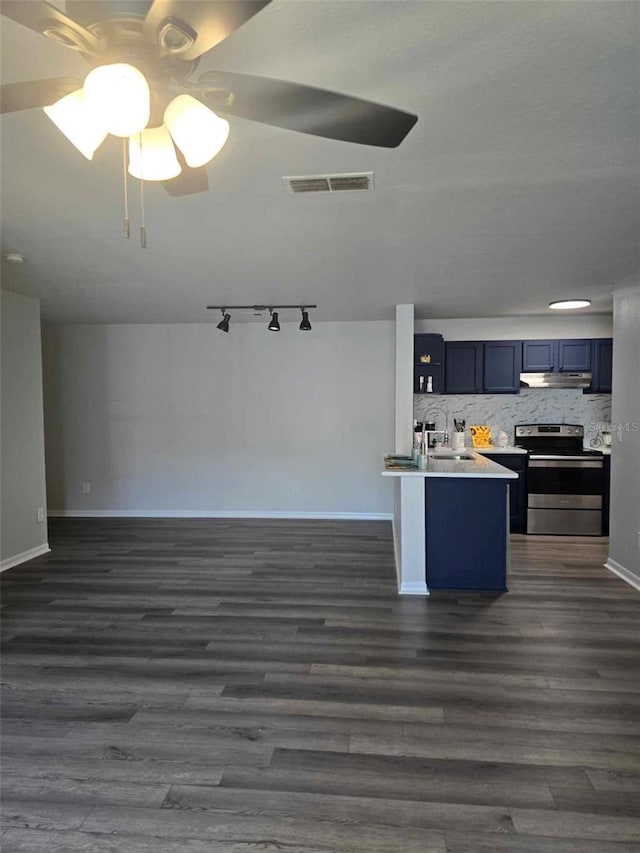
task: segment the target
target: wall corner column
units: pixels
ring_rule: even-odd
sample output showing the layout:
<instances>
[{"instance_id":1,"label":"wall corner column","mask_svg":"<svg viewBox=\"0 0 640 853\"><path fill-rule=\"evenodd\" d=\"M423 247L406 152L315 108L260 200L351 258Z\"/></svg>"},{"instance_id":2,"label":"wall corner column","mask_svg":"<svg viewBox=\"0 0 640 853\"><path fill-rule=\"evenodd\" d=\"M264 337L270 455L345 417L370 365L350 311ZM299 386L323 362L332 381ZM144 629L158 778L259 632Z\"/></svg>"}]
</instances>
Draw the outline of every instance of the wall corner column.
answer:
<instances>
[{"instance_id":1,"label":"wall corner column","mask_svg":"<svg viewBox=\"0 0 640 853\"><path fill-rule=\"evenodd\" d=\"M412 450L413 440L413 370L414 304L395 305L395 453L410 454Z\"/></svg>"}]
</instances>

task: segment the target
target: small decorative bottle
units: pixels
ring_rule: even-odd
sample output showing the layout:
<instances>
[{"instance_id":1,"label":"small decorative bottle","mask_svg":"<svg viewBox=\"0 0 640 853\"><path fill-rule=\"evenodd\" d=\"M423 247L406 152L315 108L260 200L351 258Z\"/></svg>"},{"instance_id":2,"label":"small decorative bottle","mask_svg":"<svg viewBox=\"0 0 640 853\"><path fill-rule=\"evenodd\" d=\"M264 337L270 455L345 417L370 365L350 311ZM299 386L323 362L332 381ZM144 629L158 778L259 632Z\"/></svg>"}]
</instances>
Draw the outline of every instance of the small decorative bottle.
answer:
<instances>
[{"instance_id":1,"label":"small decorative bottle","mask_svg":"<svg viewBox=\"0 0 640 853\"><path fill-rule=\"evenodd\" d=\"M430 374L427 378L426 392L428 393L432 393L433 391L433 384L432 377Z\"/></svg>"}]
</instances>

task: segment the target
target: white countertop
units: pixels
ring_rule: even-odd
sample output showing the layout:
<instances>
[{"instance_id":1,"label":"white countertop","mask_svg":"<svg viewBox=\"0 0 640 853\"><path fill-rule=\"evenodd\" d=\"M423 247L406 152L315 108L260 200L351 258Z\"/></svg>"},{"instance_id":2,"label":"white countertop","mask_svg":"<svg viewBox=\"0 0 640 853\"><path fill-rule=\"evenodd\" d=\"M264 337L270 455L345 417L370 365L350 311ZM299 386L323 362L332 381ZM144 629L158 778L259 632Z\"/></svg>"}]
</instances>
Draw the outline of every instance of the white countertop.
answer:
<instances>
[{"instance_id":1,"label":"white countertop","mask_svg":"<svg viewBox=\"0 0 640 853\"><path fill-rule=\"evenodd\" d=\"M526 450L522 448L513 446L504 447L504 448L494 446L489 448L478 448L477 452L484 455L511 454L527 454ZM585 442L584 447L585 450L596 450L600 452L604 455L611 455L611 447L602 445L594 448Z\"/></svg>"},{"instance_id":2,"label":"white countertop","mask_svg":"<svg viewBox=\"0 0 640 853\"><path fill-rule=\"evenodd\" d=\"M511 454L521 454L523 455L527 453L525 449L513 446L502 447L492 446L493 447L481 448L477 448L477 452L484 455Z\"/></svg>"},{"instance_id":3,"label":"white countertop","mask_svg":"<svg viewBox=\"0 0 640 853\"><path fill-rule=\"evenodd\" d=\"M467 450L474 458L458 460L439 457L437 451L432 455L428 455L427 468L403 470L397 469L386 469L382 470L382 476L393 477L420 477L424 478L443 477L510 479L517 479L519 474L504 467L475 451Z\"/></svg>"}]
</instances>

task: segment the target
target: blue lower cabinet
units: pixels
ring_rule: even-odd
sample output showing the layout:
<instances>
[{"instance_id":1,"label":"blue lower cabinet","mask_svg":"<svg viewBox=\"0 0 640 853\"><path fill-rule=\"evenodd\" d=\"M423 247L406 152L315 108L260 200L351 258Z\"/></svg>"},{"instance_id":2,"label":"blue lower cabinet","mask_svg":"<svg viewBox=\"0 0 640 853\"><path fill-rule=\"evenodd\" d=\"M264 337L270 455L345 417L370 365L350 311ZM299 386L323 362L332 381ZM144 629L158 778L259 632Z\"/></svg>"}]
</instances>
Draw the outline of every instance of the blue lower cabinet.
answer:
<instances>
[{"instance_id":1,"label":"blue lower cabinet","mask_svg":"<svg viewBox=\"0 0 640 853\"><path fill-rule=\"evenodd\" d=\"M506 591L508 550L507 509L507 480L497 479L447 478L427 478L425 485L426 579L428 589L453 589Z\"/></svg>"},{"instance_id":2,"label":"blue lower cabinet","mask_svg":"<svg viewBox=\"0 0 640 853\"><path fill-rule=\"evenodd\" d=\"M501 454L497 456L489 455L490 459L518 474L518 480L511 479L507 481L509 489L509 499L510 533L526 533L527 513L526 482L527 460L526 454Z\"/></svg>"}]
</instances>

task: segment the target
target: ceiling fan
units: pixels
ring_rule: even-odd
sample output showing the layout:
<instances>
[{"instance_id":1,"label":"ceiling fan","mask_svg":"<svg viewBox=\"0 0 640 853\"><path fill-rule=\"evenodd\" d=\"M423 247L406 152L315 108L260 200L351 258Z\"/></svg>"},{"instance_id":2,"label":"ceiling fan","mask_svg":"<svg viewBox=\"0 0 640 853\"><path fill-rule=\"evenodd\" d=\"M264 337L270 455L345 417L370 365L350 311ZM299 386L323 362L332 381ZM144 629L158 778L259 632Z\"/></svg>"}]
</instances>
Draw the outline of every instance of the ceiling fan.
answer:
<instances>
[{"instance_id":1,"label":"ceiling fan","mask_svg":"<svg viewBox=\"0 0 640 853\"><path fill-rule=\"evenodd\" d=\"M79 53L92 67L84 81L63 77L5 84L0 87L0 109L2 113L41 107L89 160L108 132L129 140L129 173L144 180L160 180L171 195L180 196L209 189L204 165L225 145L229 124L216 113L235 116L294 131L354 143L391 148L399 145L417 121L418 116L387 106L309 86L263 77L223 71L194 76L200 59L272 1L268 0L75 0L67 0L64 12L45 0L1 0L1 14Z\"/></svg>"}]
</instances>

